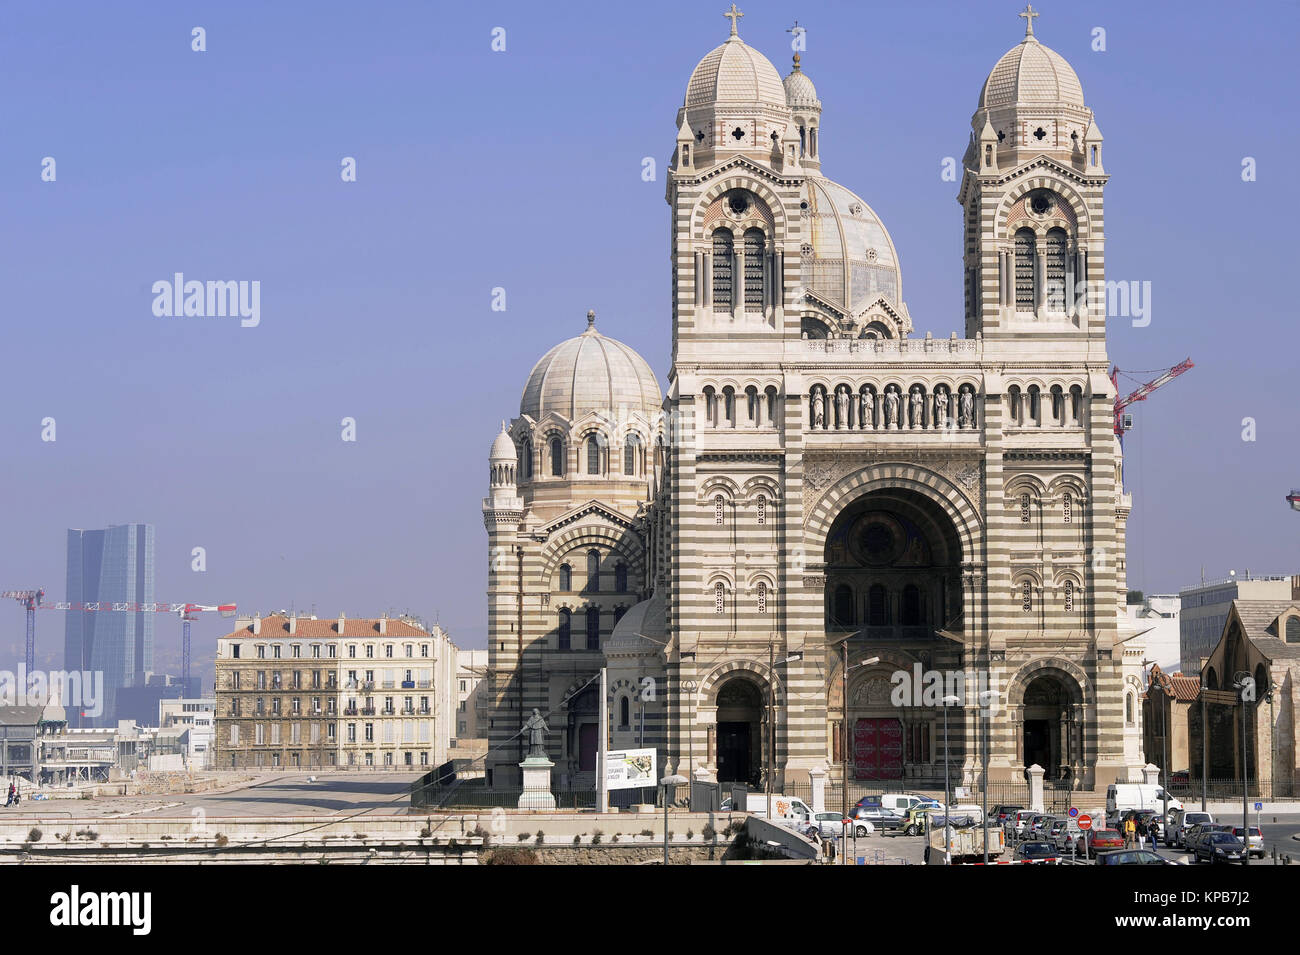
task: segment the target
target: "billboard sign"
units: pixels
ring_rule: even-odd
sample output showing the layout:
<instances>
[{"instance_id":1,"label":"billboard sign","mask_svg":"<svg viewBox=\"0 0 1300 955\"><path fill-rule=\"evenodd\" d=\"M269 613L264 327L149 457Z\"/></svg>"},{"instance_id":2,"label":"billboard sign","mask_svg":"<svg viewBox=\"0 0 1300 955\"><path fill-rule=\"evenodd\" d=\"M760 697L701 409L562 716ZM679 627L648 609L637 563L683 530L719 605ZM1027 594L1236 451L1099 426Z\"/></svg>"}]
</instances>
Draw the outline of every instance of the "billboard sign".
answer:
<instances>
[{"instance_id":1,"label":"billboard sign","mask_svg":"<svg viewBox=\"0 0 1300 955\"><path fill-rule=\"evenodd\" d=\"M606 762L606 786L608 790L654 787L659 783L656 774L656 750L652 748L608 752Z\"/></svg>"}]
</instances>

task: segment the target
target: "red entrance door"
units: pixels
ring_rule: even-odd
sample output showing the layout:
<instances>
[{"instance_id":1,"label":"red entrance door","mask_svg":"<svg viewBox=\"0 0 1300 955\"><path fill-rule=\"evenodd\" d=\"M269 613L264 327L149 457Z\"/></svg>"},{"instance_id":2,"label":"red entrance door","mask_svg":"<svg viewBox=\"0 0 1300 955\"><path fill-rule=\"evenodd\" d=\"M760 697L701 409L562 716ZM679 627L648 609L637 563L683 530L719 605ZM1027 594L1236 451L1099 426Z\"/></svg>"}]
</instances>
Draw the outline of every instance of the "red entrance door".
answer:
<instances>
[{"instance_id":1,"label":"red entrance door","mask_svg":"<svg viewBox=\"0 0 1300 955\"><path fill-rule=\"evenodd\" d=\"M901 723L896 718L863 718L856 721L853 736L854 777L861 780L877 780L898 779L902 777L902 760L903 748Z\"/></svg>"}]
</instances>

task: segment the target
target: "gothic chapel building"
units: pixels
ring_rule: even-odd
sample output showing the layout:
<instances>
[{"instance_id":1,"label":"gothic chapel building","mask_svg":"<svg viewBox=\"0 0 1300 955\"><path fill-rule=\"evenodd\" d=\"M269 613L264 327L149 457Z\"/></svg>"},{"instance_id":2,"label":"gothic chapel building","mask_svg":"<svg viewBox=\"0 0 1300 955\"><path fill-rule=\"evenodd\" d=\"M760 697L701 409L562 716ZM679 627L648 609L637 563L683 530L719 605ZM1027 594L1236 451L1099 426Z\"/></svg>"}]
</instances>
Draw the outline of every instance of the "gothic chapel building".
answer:
<instances>
[{"instance_id":1,"label":"gothic chapel building","mask_svg":"<svg viewBox=\"0 0 1300 955\"><path fill-rule=\"evenodd\" d=\"M1035 37L1030 8L1023 40L999 59L980 89L959 189L965 286L965 338L914 336L897 248L869 203L822 172L821 146L836 170L834 135L822 138L823 103L797 55L787 77L740 37L733 4L730 36L698 62L686 85L667 190L672 226L672 359L666 396L645 360L594 325L546 353L528 377L518 414L493 442L484 515L489 539L490 777L496 787L519 786L523 722L536 706L546 717L557 788L593 786L601 702L594 676L607 665L610 746L658 748L661 771L760 785L770 764L776 786L803 784L817 768L839 777L845 735L852 778L911 786L943 785L943 705L919 695L896 705L894 675L970 672L1001 692L991 724L989 779L1020 779L1032 763L1063 785L1090 790L1139 773L1141 644L1122 628L1127 513L1106 354L1104 300L1083 287L1104 277L1102 137L1074 69ZM980 702L970 695L948 710L955 781L977 785L982 763ZM835 124L853 116L842 99Z\"/></svg>"}]
</instances>

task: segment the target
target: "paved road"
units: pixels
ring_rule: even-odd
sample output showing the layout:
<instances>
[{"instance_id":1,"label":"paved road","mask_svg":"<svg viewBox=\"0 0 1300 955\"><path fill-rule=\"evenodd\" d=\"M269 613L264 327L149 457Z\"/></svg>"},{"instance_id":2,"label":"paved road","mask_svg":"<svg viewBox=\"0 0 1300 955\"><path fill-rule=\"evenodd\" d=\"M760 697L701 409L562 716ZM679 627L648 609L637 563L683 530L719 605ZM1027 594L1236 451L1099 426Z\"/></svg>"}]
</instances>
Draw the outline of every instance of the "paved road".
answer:
<instances>
[{"instance_id":1,"label":"paved road","mask_svg":"<svg viewBox=\"0 0 1300 955\"><path fill-rule=\"evenodd\" d=\"M59 800L23 803L23 816L109 816L127 815L136 818L186 817L199 807L210 817L308 816L363 812L401 814L409 805L409 786L420 774L355 773L317 774L315 783L309 781L311 773L267 776L230 791L136 797L109 797L92 800Z\"/></svg>"}]
</instances>

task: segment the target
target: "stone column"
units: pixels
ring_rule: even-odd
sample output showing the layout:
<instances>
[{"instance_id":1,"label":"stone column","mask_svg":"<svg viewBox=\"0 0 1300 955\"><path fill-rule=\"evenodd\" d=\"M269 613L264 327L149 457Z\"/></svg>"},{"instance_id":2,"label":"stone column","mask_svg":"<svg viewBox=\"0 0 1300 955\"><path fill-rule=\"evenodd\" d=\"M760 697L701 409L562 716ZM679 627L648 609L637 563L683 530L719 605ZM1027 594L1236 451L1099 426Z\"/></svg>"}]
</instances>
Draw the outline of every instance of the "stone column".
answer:
<instances>
[{"instance_id":1,"label":"stone column","mask_svg":"<svg viewBox=\"0 0 1300 955\"><path fill-rule=\"evenodd\" d=\"M1142 768L1143 782L1148 785L1159 785L1160 768L1151 763Z\"/></svg>"},{"instance_id":2,"label":"stone column","mask_svg":"<svg viewBox=\"0 0 1300 955\"><path fill-rule=\"evenodd\" d=\"M701 257L702 263L699 281L702 286L702 305L707 308L712 306L712 253L704 252Z\"/></svg>"},{"instance_id":3,"label":"stone column","mask_svg":"<svg viewBox=\"0 0 1300 955\"><path fill-rule=\"evenodd\" d=\"M704 263L705 255L701 250L694 253L695 284L693 301L696 307L701 307L705 304L704 297L704 274L705 276Z\"/></svg>"},{"instance_id":4,"label":"stone column","mask_svg":"<svg viewBox=\"0 0 1300 955\"><path fill-rule=\"evenodd\" d=\"M742 244L732 252L732 320L739 320L743 318L745 309L745 262L746 256Z\"/></svg>"},{"instance_id":5,"label":"stone column","mask_svg":"<svg viewBox=\"0 0 1300 955\"><path fill-rule=\"evenodd\" d=\"M823 767L815 766L809 770L811 786L811 807L814 812L820 812L825 811L825 789L827 773Z\"/></svg>"},{"instance_id":6,"label":"stone column","mask_svg":"<svg viewBox=\"0 0 1300 955\"><path fill-rule=\"evenodd\" d=\"M1029 809L1034 812L1044 813L1044 792L1043 785L1044 769L1037 764L1028 767L1029 783Z\"/></svg>"}]
</instances>

